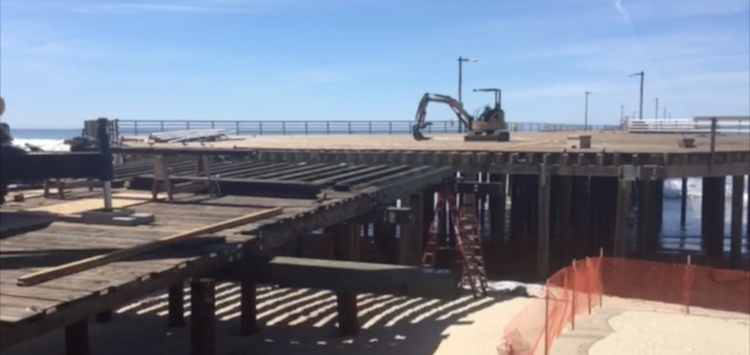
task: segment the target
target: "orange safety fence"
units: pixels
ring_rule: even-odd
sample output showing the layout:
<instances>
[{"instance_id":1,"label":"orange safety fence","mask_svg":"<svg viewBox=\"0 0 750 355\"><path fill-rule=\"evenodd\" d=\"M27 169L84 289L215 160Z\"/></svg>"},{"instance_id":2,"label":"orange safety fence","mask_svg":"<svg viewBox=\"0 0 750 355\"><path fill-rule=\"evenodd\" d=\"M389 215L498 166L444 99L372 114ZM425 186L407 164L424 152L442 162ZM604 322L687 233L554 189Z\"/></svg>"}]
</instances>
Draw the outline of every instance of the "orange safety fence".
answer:
<instances>
[{"instance_id":1,"label":"orange safety fence","mask_svg":"<svg viewBox=\"0 0 750 355\"><path fill-rule=\"evenodd\" d=\"M603 306L603 296L614 297L612 307L623 307L624 304L616 304L616 298L657 302L660 309L671 309L682 312L695 313L695 307L745 313L750 314L750 272L717 269L685 264L674 264L636 260L598 257L575 261L570 266L560 270L547 280L544 297L535 299L520 312L506 327L504 333L504 344L498 349L501 355L548 355L555 339L566 329L575 329L576 316L590 314L593 308ZM653 303L646 306L653 308Z\"/></svg>"}]
</instances>

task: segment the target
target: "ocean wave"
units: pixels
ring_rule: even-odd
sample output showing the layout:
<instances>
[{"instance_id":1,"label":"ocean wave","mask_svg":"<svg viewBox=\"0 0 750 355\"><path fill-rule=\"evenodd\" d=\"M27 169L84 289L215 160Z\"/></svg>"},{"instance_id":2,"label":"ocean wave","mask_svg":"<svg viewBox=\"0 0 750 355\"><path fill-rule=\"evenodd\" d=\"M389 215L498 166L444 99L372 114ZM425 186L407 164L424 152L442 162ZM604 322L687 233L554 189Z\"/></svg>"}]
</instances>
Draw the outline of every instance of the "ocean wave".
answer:
<instances>
[{"instance_id":1,"label":"ocean wave","mask_svg":"<svg viewBox=\"0 0 750 355\"><path fill-rule=\"evenodd\" d=\"M48 139L14 139L12 144L28 151L30 150L26 144L38 147L45 151L70 151L70 146L64 143L64 140Z\"/></svg>"}]
</instances>

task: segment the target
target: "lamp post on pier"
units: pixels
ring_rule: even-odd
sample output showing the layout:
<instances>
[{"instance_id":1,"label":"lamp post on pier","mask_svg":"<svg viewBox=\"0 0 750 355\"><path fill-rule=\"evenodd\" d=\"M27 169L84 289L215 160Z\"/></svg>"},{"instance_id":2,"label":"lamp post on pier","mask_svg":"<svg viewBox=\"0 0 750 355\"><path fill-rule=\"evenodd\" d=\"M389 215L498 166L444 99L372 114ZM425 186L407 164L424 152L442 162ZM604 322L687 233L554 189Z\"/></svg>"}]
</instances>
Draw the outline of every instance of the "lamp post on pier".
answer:
<instances>
[{"instance_id":1,"label":"lamp post on pier","mask_svg":"<svg viewBox=\"0 0 750 355\"><path fill-rule=\"evenodd\" d=\"M629 77L638 76L640 76L640 89L639 108L639 119L643 119L643 103L644 83L644 79L645 75L644 70L640 72L634 73L629 75Z\"/></svg>"},{"instance_id":2,"label":"lamp post on pier","mask_svg":"<svg viewBox=\"0 0 750 355\"><path fill-rule=\"evenodd\" d=\"M462 96L462 67L464 62L477 62L477 60L475 59L464 58L460 55L458 58L458 100L461 106L463 107ZM461 133L463 129L462 128L461 124L459 122L458 129L458 133Z\"/></svg>"}]
</instances>

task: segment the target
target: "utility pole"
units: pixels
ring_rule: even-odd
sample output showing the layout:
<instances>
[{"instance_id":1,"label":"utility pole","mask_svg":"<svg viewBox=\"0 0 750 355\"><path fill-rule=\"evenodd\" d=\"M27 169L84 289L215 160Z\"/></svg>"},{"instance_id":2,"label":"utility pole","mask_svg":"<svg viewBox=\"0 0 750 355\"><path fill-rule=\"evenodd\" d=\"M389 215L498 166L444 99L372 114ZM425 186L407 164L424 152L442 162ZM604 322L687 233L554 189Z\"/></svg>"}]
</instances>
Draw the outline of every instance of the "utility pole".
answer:
<instances>
[{"instance_id":1,"label":"utility pole","mask_svg":"<svg viewBox=\"0 0 750 355\"><path fill-rule=\"evenodd\" d=\"M630 74L629 77L636 76L640 76L640 89L639 108L639 119L643 119L643 103L644 83L644 79L645 75L644 71L641 71L641 72Z\"/></svg>"},{"instance_id":2,"label":"utility pole","mask_svg":"<svg viewBox=\"0 0 750 355\"><path fill-rule=\"evenodd\" d=\"M659 100L658 98L654 98L653 100L655 101L655 119L658 119Z\"/></svg>"},{"instance_id":3,"label":"utility pole","mask_svg":"<svg viewBox=\"0 0 750 355\"><path fill-rule=\"evenodd\" d=\"M461 106L462 107L463 107L462 96L462 67L464 62L477 62L477 60L476 59L472 59L464 58L461 56L459 56L458 61L458 100ZM458 133L462 133L462 126L459 122L458 127Z\"/></svg>"},{"instance_id":4,"label":"utility pole","mask_svg":"<svg viewBox=\"0 0 750 355\"><path fill-rule=\"evenodd\" d=\"M667 111L665 106L663 109L663 118L666 119L667 117Z\"/></svg>"},{"instance_id":5,"label":"utility pole","mask_svg":"<svg viewBox=\"0 0 750 355\"><path fill-rule=\"evenodd\" d=\"M584 127L584 131L587 131L588 129L588 107L589 95L593 94L593 92L586 91L585 94L585 108Z\"/></svg>"},{"instance_id":6,"label":"utility pole","mask_svg":"<svg viewBox=\"0 0 750 355\"><path fill-rule=\"evenodd\" d=\"M625 105L621 105L621 122L625 121L624 120L624 111Z\"/></svg>"}]
</instances>

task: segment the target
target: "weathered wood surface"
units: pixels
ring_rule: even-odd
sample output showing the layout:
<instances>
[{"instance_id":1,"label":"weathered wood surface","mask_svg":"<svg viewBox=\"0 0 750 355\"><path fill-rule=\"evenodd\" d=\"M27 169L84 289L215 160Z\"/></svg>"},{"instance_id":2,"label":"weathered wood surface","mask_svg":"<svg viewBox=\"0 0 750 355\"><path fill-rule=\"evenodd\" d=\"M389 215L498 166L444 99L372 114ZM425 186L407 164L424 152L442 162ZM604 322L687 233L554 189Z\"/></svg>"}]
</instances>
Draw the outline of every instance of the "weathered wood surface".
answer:
<instances>
[{"instance_id":1,"label":"weathered wood surface","mask_svg":"<svg viewBox=\"0 0 750 355\"><path fill-rule=\"evenodd\" d=\"M264 163L325 162L331 163L408 165L413 166L449 166L466 173L484 172L500 174L537 175L540 164L547 165L546 173L553 175L576 176L620 176L622 166L637 166L639 178L667 178L671 177L744 175L750 173L750 137L728 136L717 137L716 152L711 154L707 137L697 137L698 146L694 148L680 148L676 142L680 137L669 135L632 135L616 133L592 133L593 146L589 149L572 148L567 145L567 133L516 133L511 142L464 142L460 136L446 135L435 136L432 140L417 142L406 136L285 136L249 138L226 145L216 144L209 147L173 145L136 146L118 149L118 152L128 154L204 154L248 157L260 164Z\"/></svg>"},{"instance_id":2,"label":"weathered wood surface","mask_svg":"<svg viewBox=\"0 0 750 355\"><path fill-rule=\"evenodd\" d=\"M205 195L179 194L176 202L130 200L145 203L132 207L136 212L154 214L155 223L133 227L77 224L54 222L44 228L3 237L0 241L0 349L5 349L24 340L111 309L121 304L172 286L188 278L200 276L234 262L250 251L257 251L262 244L268 250L309 232L336 224L383 207L401 197L441 182L453 170L436 168L408 170L385 179L376 178L373 185L351 191L325 190L325 199L296 199L265 197L229 196L214 198ZM16 285L17 279L24 275L86 258L140 245L165 237L273 207L284 207L282 214L183 242L179 242L164 249L107 264L40 284L26 287ZM67 202L53 199L34 199L3 206L10 212L42 206L49 206ZM93 197L101 193L81 190L70 191L68 199Z\"/></svg>"},{"instance_id":3,"label":"weathered wood surface","mask_svg":"<svg viewBox=\"0 0 750 355\"><path fill-rule=\"evenodd\" d=\"M241 141L216 142L209 145L213 148L268 149L284 150L288 149L355 150L377 151L384 150L419 151L477 151L500 152L558 152L567 148L569 152L588 151L588 149L578 149L569 147L567 137L581 132L512 132L510 142L466 142L463 135L432 135L432 139L424 141L416 141L409 135L344 135L264 136L248 137ZM696 136L696 148L680 148L677 143L682 137L678 135L663 134L645 135L635 135L622 132L586 132L592 139L592 149L623 153L698 152L709 152L709 137ZM716 151L740 151L747 150L747 145L750 141L749 137L735 136L719 136L717 140ZM183 144L154 144L156 148L167 147L184 148ZM150 146L143 143L133 143L129 146L141 148ZM195 142L187 147L202 147Z\"/></svg>"}]
</instances>

